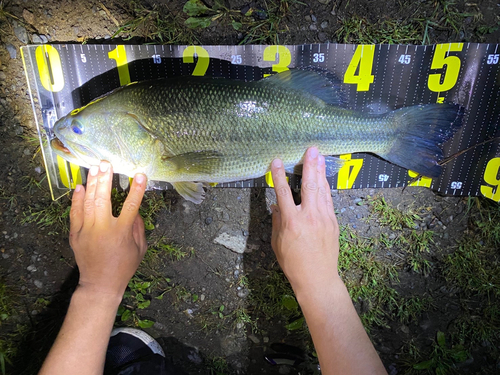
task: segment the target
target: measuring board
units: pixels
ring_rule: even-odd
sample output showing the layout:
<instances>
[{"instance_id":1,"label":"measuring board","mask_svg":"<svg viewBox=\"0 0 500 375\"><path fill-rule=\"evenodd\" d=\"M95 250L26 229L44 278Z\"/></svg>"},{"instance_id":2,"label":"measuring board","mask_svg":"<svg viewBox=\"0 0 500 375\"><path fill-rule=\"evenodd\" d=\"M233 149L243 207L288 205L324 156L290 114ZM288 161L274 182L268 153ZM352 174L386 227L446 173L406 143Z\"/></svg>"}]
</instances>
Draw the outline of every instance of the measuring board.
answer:
<instances>
[{"instance_id":1,"label":"measuring board","mask_svg":"<svg viewBox=\"0 0 500 375\"><path fill-rule=\"evenodd\" d=\"M484 196L500 202L500 148L498 142L483 142L500 136L500 77L499 70L500 49L498 44L449 43L427 46L401 45L360 45L338 44L215 46L130 45L87 45L69 44L24 46L21 51L53 200L68 192L78 184L85 183L86 170L65 161L54 153L49 146L52 127L57 119L122 85L137 81L184 75L224 77L249 81L262 78L274 72L281 72L290 68L315 66L330 71L341 81L350 109L374 113L382 113L406 106L431 103L455 103L465 107L464 126L442 147L446 156L471 148L444 166L440 178L423 177L411 182L417 174L385 161L375 155L363 153L340 155L346 162L337 175L329 179L332 189L403 187L407 185L424 186L444 194L463 196ZM269 187L272 183L269 174L262 178L216 185L224 187ZM147 188L166 189L170 187L169 183L151 181ZM122 176L114 182L124 188L128 187L129 179ZM290 176L290 186L299 188L300 176Z\"/></svg>"}]
</instances>

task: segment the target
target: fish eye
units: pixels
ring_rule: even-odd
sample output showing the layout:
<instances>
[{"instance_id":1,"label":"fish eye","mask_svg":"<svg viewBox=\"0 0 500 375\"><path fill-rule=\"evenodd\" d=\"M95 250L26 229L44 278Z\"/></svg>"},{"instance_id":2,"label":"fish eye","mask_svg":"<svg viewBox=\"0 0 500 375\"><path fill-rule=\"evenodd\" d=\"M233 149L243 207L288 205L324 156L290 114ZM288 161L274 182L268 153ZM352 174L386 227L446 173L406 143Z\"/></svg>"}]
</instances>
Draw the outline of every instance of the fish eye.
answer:
<instances>
[{"instance_id":1,"label":"fish eye","mask_svg":"<svg viewBox=\"0 0 500 375\"><path fill-rule=\"evenodd\" d=\"M73 121L71 127L72 131L76 134L80 135L83 134L84 130L84 128L82 124L78 121Z\"/></svg>"}]
</instances>

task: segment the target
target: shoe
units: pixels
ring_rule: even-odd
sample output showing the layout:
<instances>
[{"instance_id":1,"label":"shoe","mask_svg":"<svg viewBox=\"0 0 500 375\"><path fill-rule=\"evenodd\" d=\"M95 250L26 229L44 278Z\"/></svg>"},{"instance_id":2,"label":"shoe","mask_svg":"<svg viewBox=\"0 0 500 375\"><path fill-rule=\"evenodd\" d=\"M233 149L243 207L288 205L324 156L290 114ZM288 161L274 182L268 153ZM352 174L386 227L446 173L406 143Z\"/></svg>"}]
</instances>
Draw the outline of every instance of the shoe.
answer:
<instances>
[{"instance_id":1,"label":"shoe","mask_svg":"<svg viewBox=\"0 0 500 375\"><path fill-rule=\"evenodd\" d=\"M105 369L104 374L119 373L119 370L129 367L135 367L139 365L143 362L151 362L164 361L165 355L163 350L157 341L145 332L138 329L130 328L116 328L112 331L106 355Z\"/></svg>"}]
</instances>

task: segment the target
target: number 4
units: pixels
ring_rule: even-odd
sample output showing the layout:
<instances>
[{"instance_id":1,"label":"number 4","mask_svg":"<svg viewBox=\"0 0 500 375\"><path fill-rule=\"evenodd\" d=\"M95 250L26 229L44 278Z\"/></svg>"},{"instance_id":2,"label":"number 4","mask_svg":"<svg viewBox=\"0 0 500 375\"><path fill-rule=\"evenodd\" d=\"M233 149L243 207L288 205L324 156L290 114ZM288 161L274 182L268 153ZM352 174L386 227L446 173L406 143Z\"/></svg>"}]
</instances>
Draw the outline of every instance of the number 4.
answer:
<instances>
[{"instance_id":1,"label":"number 4","mask_svg":"<svg viewBox=\"0 0 500 375\"><path fill-rule=\"evenodd\" d=\"M372 75L372 71L375 48L375 45L358 45L344 76L344 83L355 84L357 85L357 91L368 91L371 85L374 81L374 75Z\"/></svg>"}]
</instances>

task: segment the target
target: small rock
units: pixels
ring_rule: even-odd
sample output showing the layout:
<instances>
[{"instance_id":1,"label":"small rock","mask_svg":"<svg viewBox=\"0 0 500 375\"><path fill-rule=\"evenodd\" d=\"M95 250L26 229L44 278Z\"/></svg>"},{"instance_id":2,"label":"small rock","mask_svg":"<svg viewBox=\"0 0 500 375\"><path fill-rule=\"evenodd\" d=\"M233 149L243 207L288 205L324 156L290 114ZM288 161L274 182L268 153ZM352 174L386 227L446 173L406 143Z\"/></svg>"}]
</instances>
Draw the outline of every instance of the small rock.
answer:
<instances>
[{"instance_id":1,"label":"small rock","mask_svg":"<svg viewBox=\"0 0 500 375\"><path fill-rule=\"evenodd\" d=\"M343 207L342 209L341 207L340 213L344 213L346 210L347 209Z\"/></svg>"},{"instance_id":2,"label":"small rock","mask_svg":"<svg viewBox=\"0 0 500 375\"><path fill-rule=\"evenodd\" d=\"M240 322L239 321L236 325L237 330L238 329L242 329L244 327L244 323Z\"/></svg>"},{"instance_id":3,"label":"small rock","mask_svg":"<svg viewBox=\"0 0 500 375\"><path fill-rule=\"evenodd\" d=\"M10 55L11 59L16 59L17 55L17 52L16 47L9 43L8 42L5 46Z\"/></svg>"},{"instance_id":4,"label":"small rock","mask_svg":"<svg viewBox=\"0 0 500 375\"><path fill-rule=\"evenodd\" d=\"M205 224L208 225L212 223L213 219L212 217L207 217L205 220Z\"/></svg>"},{"instance_id":5,"label":"small rock","mask_svg":"<svg viewBox=\"0 0 500 375\"><path fill-rule=\"evenodd\" d=\"M245 289L245 288L238 291L237 295L239 298L243 298L247 297L249 293L248 289Z\"/></svg>"},{"instance_id":6,"label":"small rock","mask_svg":"<svg viewBox=\"0 0 500 375\"><path fill-rule=\"evenodd\" d=\"M33 265L29 265L27 268L28 271L31 272L36 272L37 270L37 268Z\"/></svg>"},{"instance_id":7,"label":"small rock","mask_svg":"<svg viewBox=\"0 0 500 375\"><path fill-rule=\"evenodd\" d=\"M318 0L318 2L324 5L326 5L330 3L332 1L330 0Z\"/></svg>"},{"instance_id":8,"label":"small rock","mask_svg":"<svg viewBox=\"0 0 500 375\"><path fill-rule=\"evenodd\" d=\"M362 200L361 198L355 198L353 201L354 204L357 204L363 201Z\"/></svg>"},{"instance_id":9,"label":"small rock","mask_svg":"<svg viewBox=\"0 0 500 375\"><path fill-rule=\"evenodd\" d=\"M311 20L312 20L310 15L307 15L306 14L305 19L307 22L311 22Z\"/></svg>"},{"instance_id":10,"label":"small rock","mask_svg":"<svg viewBox=\"0 0 500 375\"><path fill-rule=\"evenodd\" d=\"M321 23L320 27L323 29L327 28L328 26L328 21L325 21Z\"/></svg>"},{"instance_id":11,"label":"small rock","mask_svg":"<svg viewBox=\"0 0 500 375\"><path fill-rule=\"evenodd\" d=\"M237 236L227 233L223 233L215 238L213 242L221 245L234 252L241 254L245 253L246 247L246 238L241 235Z\"/></svg>"},{"instance_id":12,"label":"small rock","mask_svg":"<svg viewBox=\"0 0 500 375\"><path fill-rule=\"evenodd\" d=\"M263 337L263 341L264 343L268 343L270 339L268 338L270 337L265 336L267 337Z\"/></svg>"},{"instance_id":13,"label":"small rock","mask_svg":"<svg viewBox=\"0 0 500 375\"><path fill-rule=\"evenodd\" d=\"M331 15L335 16L336 14L335 8L334 7L330 13Z\"/></svg>"},{"instance_id":14,"label":"small rock","mask_svg":"<svg viewBox=\"0 0 500 375\"><path fill-rule=\"evenodd\" d=\"M402 325L400 328L403 333L407 334L411 333L410 332L409 328L405 325Z\"/></svg>"},{"instance_id":15,"label":"small rock","mask_svg":"<svg viewBox=\"0 0 500 375\"><path fill-rule=\"evenodd\" d=\"M0 71L0 80L5 80L6 78L6 74L2 71Z\"/></svg>"},{"instance_id":16,"label":"small rock","mask_svg":"<svg viewBox=\"0 0 500 375\"><path fill-rule=\"evenodd\" d=\"M7 259L10 258L10 255L6 253L2 253L2 257L3 259Z\"/></svg>"},{"instance_id":17,"label":"small rock","mask_svg":"<svg viewBox=\"0 0 500 375\"><path fill-rule=\"evenodd\" d=\"M34 284L37 288L41 289L43 287L43 283L42 282L38 280L34 280Z\"/></svg>"},{"instance_id":18,"label":"small rock","mask_svg":"<svg viewBox=\"0 0 500 375\"><path fill-rule=\"evenodd\" d=\"M200 297L200 301L204 301L206 297L204 294L201 294Z\"/></svg>"},{"instance_id":19,"label":"small rock","mask_svg":"<svg viewBox=\"0 0 500 375\"><path fill-rule=\"evenodd\" d=\"M191 362L199 365L203 363L203 360L196 349L191 349L187 356L188 360L192 361Z\"/></svg>"},{"instance_id":20,"label":"small rock","mask_svg":"<svg viewBox=\"0 0 500 375\"><path fill-rule=\"evenodd\" d=\"M34 169L37 174L38 172L38 174L42 173L41 167L35 167L35 169Z\"/></svg>"},{"instance_id":21,"label":"small rock","mask_svg":"<svg viewBox=\"0 0 500 375\"><path fill-rule=\"evenodd\" d=\"M28 35L26 29L22 26L18 26L14 28L14 33L17 38L24 44L27 44L29 40L28 37Z\"/></svg>"},{"instance_id":22,"label":"small rock","mask_svg":"<svg viewBox=\"0 0 500 375\"><path fill-rule=\"evenodd\" d=\"M316 23L317 21L317 19L315 15L311 15L311 18L312 22Z\"/></svg>"},{"instance_id":23,"label":"small rock","mask_svg":"<svg viewBox=\"0 0 500 375\"><path fill-rule=\"evenodd\" d=\"M447 240L448 238L449 240L449 233L444 233L443 235L443 239Z\"/></svg>"},{"instance_id":24,"label":"small rock","mask_svg":"<svg viewBox=\"0 0 500 375\"><path fill-rule=\"evenodd\" d=\"M247 336L254 344L259 344L260 342L259 337L258 339L255 335L251 334Z\"/></svg>"},{"instance_id":25,"label":"small rock","mask_svg":"<svg viewBox=\"0 0 500 375\"><path fill-rule=\"evenodd\" d=\"M22 15L26 22L30 24L34 24L35 18L33 14L33 13L26 9L24 9Z\"/></svg>"},{"instance_id":26,"label":"small rock","mask_svg":"<svg viewBox=\"0 0 500 375\"><path fill-rule=\"evenodd\" d=\"M354 210L356 208L353 206L349 206L349 207L350 210Z\"/></svg>"},{"instance_id":27,"label":"small rock","mask_svg":"<svg viewBox=\"0 0 500 375\"><path fill-rule=\"evenodd\" d=\"M32 310L31 313L32 316L34 316L38 314L38 311L36 310Z\"/></svg>"},{"instance_id":28,"label":"small rock","mask_svg":"<svg viewBox=\"0 0 500 375\"><path fill-rule=\"evenodd\" d=\"M244 237L245 235L245 237L249 236L249 232L247 230L243 230L242 233Z\"/></svg>"},{"instance_id":29,"label":"small rock","mask_svg":"<svg viewBox=\"0 0 500 375\"><path fill-rule=\"evenodd\" d=\"M396 238L396 234L395 233L391 233L388 237L391 241L392 240Z\"/></svg>"},{"instance_id":30,"label":"small rock","mask_svg":"<svg viewBox=\"0 0 500 375\"><path fill-rule=\"evenodd\" d=\"M326 33L322 32L319 32L318 34L318 38L321 43L325 43L328 39Z\"/></svg>"},{"instance_id":31,"label":"small rock","mask_svg":"<svg viewBox=\"0 0 500 375\"><path fill-rule=\"evenodd\" d=\"M36 34L32 34L31 39L32 43L37 44L42 44L43 42L40 36Z\"/></svg>"}]
</instances>

